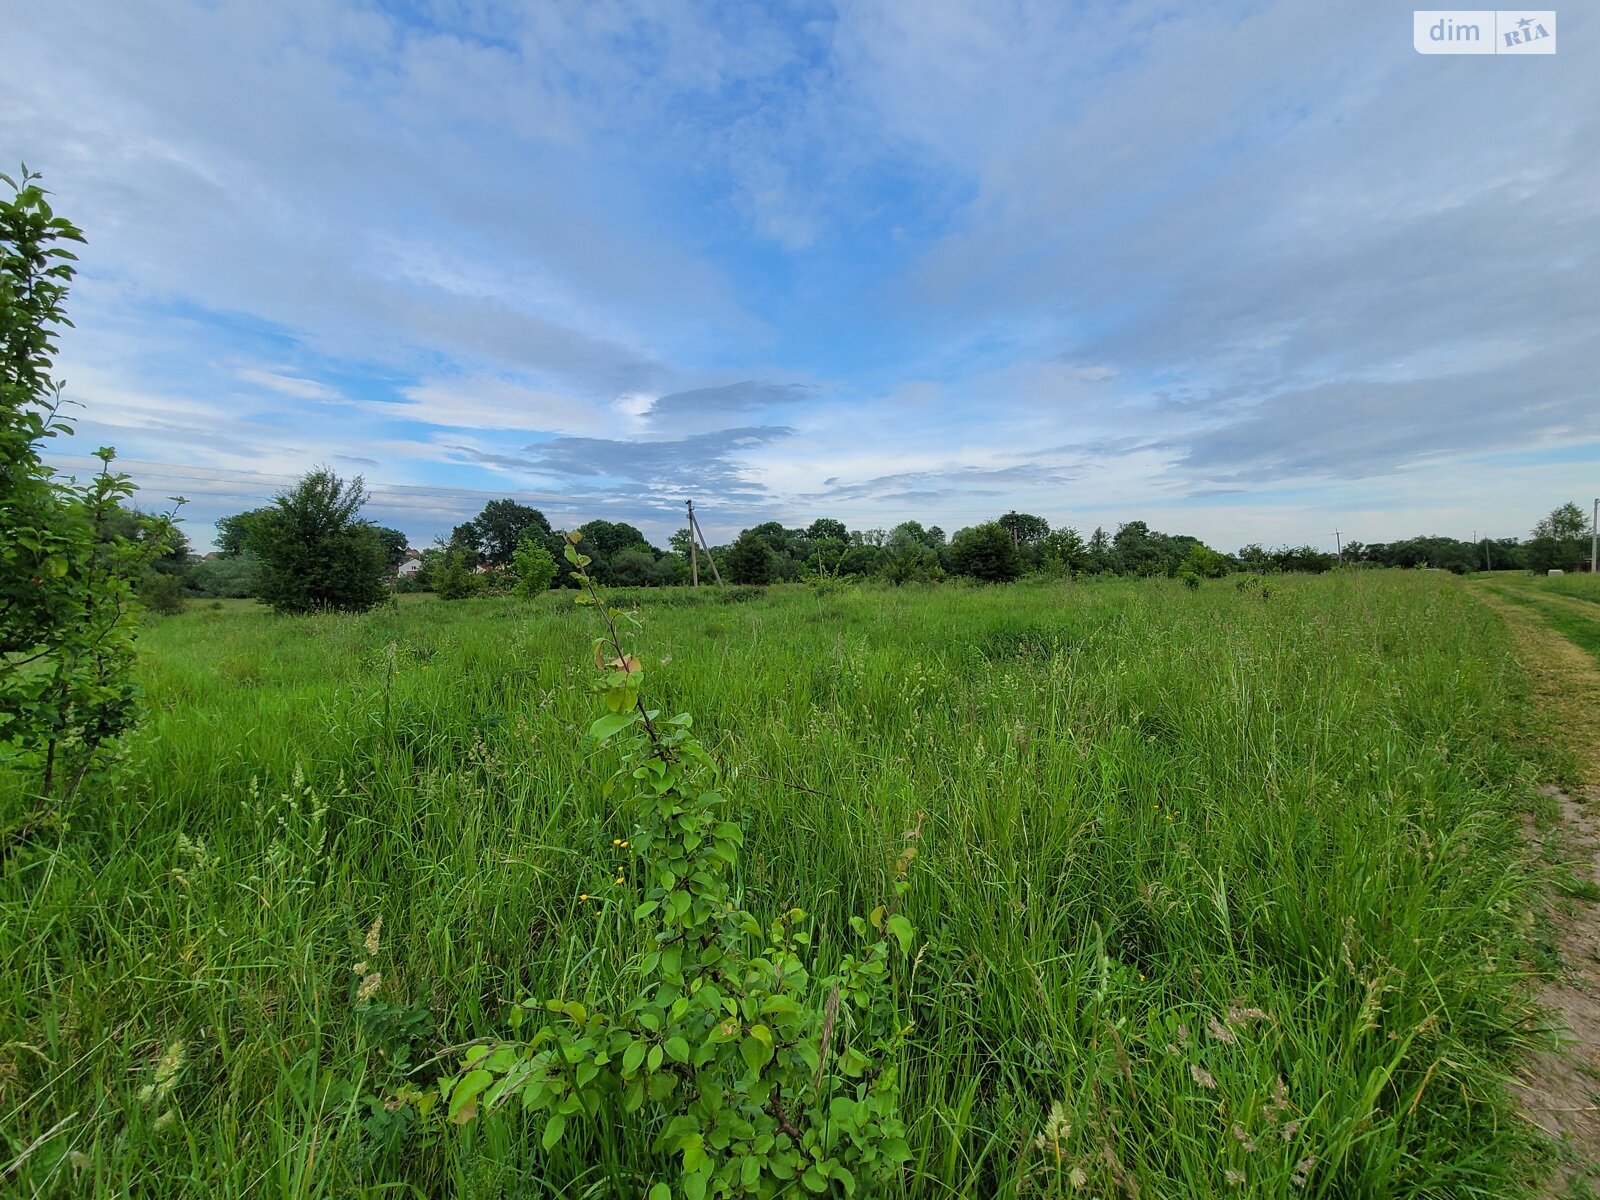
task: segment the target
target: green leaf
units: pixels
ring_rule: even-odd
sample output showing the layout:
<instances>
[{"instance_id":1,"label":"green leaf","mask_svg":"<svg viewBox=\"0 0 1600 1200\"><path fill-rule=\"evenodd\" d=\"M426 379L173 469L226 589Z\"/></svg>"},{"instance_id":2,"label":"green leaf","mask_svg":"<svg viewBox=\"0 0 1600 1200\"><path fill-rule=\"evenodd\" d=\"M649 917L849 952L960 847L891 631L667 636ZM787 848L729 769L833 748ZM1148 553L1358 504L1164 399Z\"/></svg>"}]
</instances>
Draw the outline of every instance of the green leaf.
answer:
<instances>
[{"instance_id":1,"label":"green leaf","mask_svg":"<svg viewBox=\"0 0 1600 1200\"><path fill-rule=\"evenodd\" d=\"M548 1152L560 1141L567 1124L567 1116L561 1113L556 1113L550 1117L546 1123L541 1140L543 1149Z\"/></svg>"},{"instance_id":2,"label":"green leaf","mask_svg":"<svg viewBox=\"0 0 1600 1200\"><path fill-rule=\"evenodd\" d=\"M464 1123L475 1115L477 1098L493 1081L493 1075L489 1072L481 1070L473 1070L463 1076L452 1091L448 1114L450 1119L458 1123Z\"/></svg>"},{"instance_id":3,"label":"green leaf","mask_svg":"<svg viewBox=\"0 0 1600 1200\"><path fill-rule=\"evenodd\" d=\"M603 742L632 725L639 719L636 711L623 712L610 713L595 720L589 731L589 735L596 740Z\"/></svg>"},{"instance_id":4,"label":"green leaf","mask_svg":"<svg viewBox=\"0 0 1600 1200\"><path fill-rule=\"evenodd\" d=\"M683 1036L674 1036L666 1041L664 1045L665 1053L675 1061L681 1063L687 1063L690 1055L690 1045Z\"/></svg>"},{"instance_id":5,"label":"green leaf","mask_svg":"<svg viewBox=\"0 0 1600 1200\"><path fill-rule=\"evenodd\" d=\"M772 1057L773 1053L771 1046L754 1037L745 1037L740 1044L740 1054L748 1069L753 1073L759 1072Z\"/></svg>"},{"instance_id":6,"label":"green leaf","mask_svg":"<svg viewBox=\"0 0 1600 1200\"><path fill-rule=\"evenodd\" d=\"M622 1057L622 1068L624 1076L630 1076L635 1073L646 1058L647 1048L643 1042L635 1041L628 1045Z\"/></svg>"},{"instance_id":7,"label":"green leaf","mask_svg":"<svg viewBox=\"0 0 1600 1200\"><path fill-rule=\"evenodd\" d=\"M667 1184L658 1182L652 1186L648 1194L647 1200L672 1200L672 1195L670 1187Z\"/></svg>"},{"instance_id":8,"label":"green leaf","mask_svg":"<svg viewBox=\"0 0 1600 1200\"><path fill-rule=\"evenodd\" d=\"M895 936L903 953L908 955L914 935L914 928L909 920L901 914L896 914L887 919L887 931Z\"/></svg>"}]
</instances>

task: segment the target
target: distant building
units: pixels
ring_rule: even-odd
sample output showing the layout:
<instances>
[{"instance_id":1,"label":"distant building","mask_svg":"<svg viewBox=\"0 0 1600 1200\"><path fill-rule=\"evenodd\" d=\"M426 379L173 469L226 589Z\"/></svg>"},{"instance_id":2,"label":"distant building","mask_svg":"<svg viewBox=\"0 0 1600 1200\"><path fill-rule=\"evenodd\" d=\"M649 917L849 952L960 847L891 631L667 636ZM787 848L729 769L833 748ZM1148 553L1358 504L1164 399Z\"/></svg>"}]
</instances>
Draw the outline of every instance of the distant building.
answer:
<instances>
[{"instance_id":1,"label":"distant building","mask_svg":"<svg viewBox=\"0 0 1600 1200\"><path fill-rule=\"evenodd\" d=\"M397 571L397 575L402 578L409 578L418 574L422 565L419 555L416 559L409 558L400 564Z\"/></svg>"}]
</instances>

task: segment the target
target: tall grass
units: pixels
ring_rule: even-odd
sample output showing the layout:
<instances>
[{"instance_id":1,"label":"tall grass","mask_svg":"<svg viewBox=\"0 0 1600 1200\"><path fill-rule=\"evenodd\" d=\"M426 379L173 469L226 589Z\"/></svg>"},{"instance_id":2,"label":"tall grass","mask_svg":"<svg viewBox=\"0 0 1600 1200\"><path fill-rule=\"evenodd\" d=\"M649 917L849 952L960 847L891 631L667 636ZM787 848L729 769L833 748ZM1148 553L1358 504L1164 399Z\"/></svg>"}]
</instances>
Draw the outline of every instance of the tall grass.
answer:
<instances>
[{"instance_id":1,"label":"tall grass","mask_svg":"<svg viewBox=\"0 0 1600 1200\"><path fill-rule=\"evenodd\" d=\"M846 919L887 894L901 835L923 816L922 855L905 908L926 941L901 1003L914 1029L904 1094L914 1156L902 1193L919 1197L1015 1195L1449 1197L1521 1195L1537 1155L1500 1082L1535 1025L1524 996L1528 893L1515 818L1532 769L1509 749L1520 684L1497 618L1449 577L1375 572L1273 581L1269 596L1159 582L739 595L648 593L640 596L654 702L693 713L747 830L741 904L771 914L798 903L818 916L825 962L851 946ZM580 678L592 629L555 594L540 602L423 600L361 617L279 618L240 603L152 622L144 642L149 724L67 826L11 848L0 878L0 1124L19 1185L47 1193L158 1196L636 1195L649 1129L593 1129L544 1155L514 1115L442 1137L384 1107L404 1076L425 1085L441 1048L502 1032L507 1002L593 979L601 1003L624 971L626 893L611 883L623 821L600 791ZM358 1019L355 991L375 972L387 1027Z\"/></svg>"}]
</instances>

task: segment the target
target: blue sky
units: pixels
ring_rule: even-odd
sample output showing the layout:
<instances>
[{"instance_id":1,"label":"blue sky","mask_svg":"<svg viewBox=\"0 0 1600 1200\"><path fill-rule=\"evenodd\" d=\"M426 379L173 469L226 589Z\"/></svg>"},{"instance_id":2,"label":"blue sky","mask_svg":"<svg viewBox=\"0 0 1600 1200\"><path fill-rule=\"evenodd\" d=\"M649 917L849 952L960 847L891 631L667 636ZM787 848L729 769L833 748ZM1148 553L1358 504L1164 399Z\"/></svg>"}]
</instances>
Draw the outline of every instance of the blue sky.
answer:
<instances>
[{"instance_id":1,"label":"blue sky","mask_svg":"<svg viewBox=\"0 0 1600 1200\"><path fill-rule=\"evenodd\" d=\"M1542 512L1600 489L1600 22L1586 9L1561 10L1557 56L1417 56L1408 9L1384 2L775 4L207 3L0 0L9 68L0 78L0 158L34 166L89 237L60 366L81 425L62 462L110 442L147 495L187 494L193 539L321 462L368 479L375 516L424 544L501 494L540 505L558 527L595 517L630 521L663 543L691 496L716 541L758 521L837 516L863 529L916 518L951 530L1017 507L1085 530L1137 518L1218 544L1385 540L1418 532L1524 534Z\"/></svg>"}]
</instances>

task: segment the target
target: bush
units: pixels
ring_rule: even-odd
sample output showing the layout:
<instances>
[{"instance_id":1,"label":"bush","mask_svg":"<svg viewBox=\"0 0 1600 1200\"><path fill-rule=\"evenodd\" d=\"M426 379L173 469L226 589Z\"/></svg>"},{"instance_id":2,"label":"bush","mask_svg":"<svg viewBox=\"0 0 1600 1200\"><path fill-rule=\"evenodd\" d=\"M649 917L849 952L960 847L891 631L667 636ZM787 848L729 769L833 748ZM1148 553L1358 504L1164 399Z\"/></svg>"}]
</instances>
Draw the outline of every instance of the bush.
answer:
<instances>
[{"instance_id":1,"label":"bush","mask_svg":"<svg viewBox=\"0 0 1600 1200\"><path fill-rule=\"evenodd\" d=\"M259 565L253 555L241 553L237 555L194 561L188 564L181 577L184 589L190 595L200 598L248 598L256 595L256 577Z\"/></svg>"},{"instance_id":2,"label":"bush","mask_svg":"<svg viewBox=\"0 0 1600 1200\"><path fill-rule=\"evenodd\" d=\"M1022 574L1022 561L1011 534L996 521L960 530L951 541L950 555L952 568L958 574L984 582L1008 582L1016 579Z\"/></svg>"},{"instance_id":3,"label":"bush","mask_svg":"<svg viewBox=\"0 0 1600 1200\"><path fill-rule=\"evenodd\" d=\"M936 582L942 580L943 573L937 552L926 546L909 542L891 553L882 571L883 579L897 585L916 582Z\"/></svg>"},{"instance_id":4,"label":"bush","mask_svg":"<svg viewBox=\"0 0 1600 1200\"><path fill-rule=\"evenodd\" d=\"M184 611L188 605L179 576L153 572L146 575L139 585L138 596L148 610L161 615L175 615Z\"/></svg>"},{"instance_id":5,"label":"bush","mask_svg":"<svg viewBox=\"0 0 1600 1200\"><path fill-rule=\"evenodd\" d=\"M468 564L466 555L461 550L450 550L445 554L443 562L436 567L432 573L433 589L440 599L452 601L466 599L478 594L482 590L481 579Z\"/></svg>"},{"instance_id":6,"label":"bush","mask_svg":"<svg viewBox=\"0 0 1600 1200\"><path fill-rule=\"evenodd\" d=\"M518 595L526 599L535 598L549 589L557 574L557 566L554 558L544 546L527 537L518 544L513 557L512 572L516 579L515 590Z\"/></svg>"}]
</instances>

